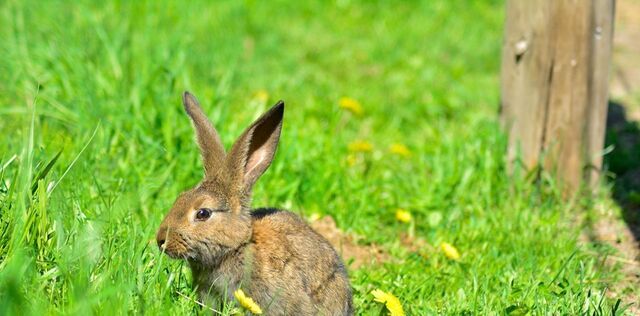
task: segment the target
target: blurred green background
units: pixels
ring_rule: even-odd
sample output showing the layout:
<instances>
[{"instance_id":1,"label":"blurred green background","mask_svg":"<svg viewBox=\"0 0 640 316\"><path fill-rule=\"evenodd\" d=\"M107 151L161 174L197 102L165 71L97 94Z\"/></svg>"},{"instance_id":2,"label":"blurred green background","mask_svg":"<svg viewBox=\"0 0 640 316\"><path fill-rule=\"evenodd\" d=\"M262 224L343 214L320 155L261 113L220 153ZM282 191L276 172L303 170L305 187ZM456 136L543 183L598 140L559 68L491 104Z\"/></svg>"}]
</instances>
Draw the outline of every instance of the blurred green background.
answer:
<instances>
[{"instance_id":1,"label":"blurred green background","mask_svg":"<svg viewBox=\"0 0 640 316\"><path fill-rule=\"evenodd\" d=\"M498 79L503 18L503 1L338 1L334 2L258 1L6 1L0 2L0 147L0 314L153 314L212 313L196 304L187 266L158 253L153 234L179 192L196 184L203 175L190 124L181 107L181 93L187 89L197 96L228 147L249 123L280 98L287 103L281 143L274 163L255 188L254 205L288 208L304 217L331 215L343 232L360 235L360 245L378 244L388 256L386 261L350 269L358 314L379 315L385 307L373 301L371 291L378 288L398 296L408 315L443 314L614 314L622 308L615 295L605 295L607 285L618 277L594 255L604 250L578 244L579 228L549 178L533 184L519 168L512 177L506 175L503 155L507 144L498 123L499 91ZM460 260L449 260L438 246L443 242L452 243L461 253ZM409 211L413 218L405 224L394 217L398 209ZM421 247L411 247L400 241L407 236ZM228 314L234 305L231 301L221 313Z\"/></svg>"}]
</instances>

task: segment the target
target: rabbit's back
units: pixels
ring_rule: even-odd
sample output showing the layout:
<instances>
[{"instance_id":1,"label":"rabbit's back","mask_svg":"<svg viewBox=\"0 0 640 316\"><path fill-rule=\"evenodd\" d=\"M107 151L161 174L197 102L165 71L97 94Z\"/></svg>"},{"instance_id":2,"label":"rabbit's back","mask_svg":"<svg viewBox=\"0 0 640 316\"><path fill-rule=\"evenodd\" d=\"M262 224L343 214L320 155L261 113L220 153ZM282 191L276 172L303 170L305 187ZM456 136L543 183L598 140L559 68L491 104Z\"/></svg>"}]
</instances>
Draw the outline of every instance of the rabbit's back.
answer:
<instances>
[{"instance_id":1,"label":"rabbit's back","mask_svg":"<svg viewBox=\"0 0 640 316\"><path fill-rule=\"evenodd\" d=\"M296 314L303 315L311 314L332 315L352 315L352 295L345 267L336 252L328 242L305 223L299 216L286 211L274 209L257 209L252 213L253 225L252 243L253 253L251 292L262 305L268 306L269 314L278 313L290 315Z\"/></svg>"}]
</instances>

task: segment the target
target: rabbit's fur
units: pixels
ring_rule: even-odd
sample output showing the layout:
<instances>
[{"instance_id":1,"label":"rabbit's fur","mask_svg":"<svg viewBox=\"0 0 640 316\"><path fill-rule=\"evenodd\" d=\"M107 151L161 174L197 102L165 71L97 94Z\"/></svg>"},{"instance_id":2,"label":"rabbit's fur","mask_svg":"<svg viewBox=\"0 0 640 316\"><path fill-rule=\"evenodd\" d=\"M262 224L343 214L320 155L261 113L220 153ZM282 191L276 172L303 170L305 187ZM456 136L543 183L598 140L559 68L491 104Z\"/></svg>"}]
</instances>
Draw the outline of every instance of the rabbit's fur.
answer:
<instances>
[{"instance_id":1,"label":"rabbit's fur","mask_svg":"<svg viewBox=\"0 0 640 316\"><path fill-rule=\"evenodd\" d=\"M351 290L345 267L336 252L326 240L314 231L298 216L290 212L274 209L250 210L251 188L255 182L271 163L278 145L284 111L284 103L280 101L250 126L240 137L227 155L217 133L193 96L185 91L183 98L185 109L192 120L202 155L205 172L205 178L198 186L181 194L163 221L157 234L158 246L171 257L185 259L192 269L194 282L201 300L206 301L217 295L233 299L233 292L239 288L256 301L267 315L353 315Z\"/></svg>"}]
</instances>

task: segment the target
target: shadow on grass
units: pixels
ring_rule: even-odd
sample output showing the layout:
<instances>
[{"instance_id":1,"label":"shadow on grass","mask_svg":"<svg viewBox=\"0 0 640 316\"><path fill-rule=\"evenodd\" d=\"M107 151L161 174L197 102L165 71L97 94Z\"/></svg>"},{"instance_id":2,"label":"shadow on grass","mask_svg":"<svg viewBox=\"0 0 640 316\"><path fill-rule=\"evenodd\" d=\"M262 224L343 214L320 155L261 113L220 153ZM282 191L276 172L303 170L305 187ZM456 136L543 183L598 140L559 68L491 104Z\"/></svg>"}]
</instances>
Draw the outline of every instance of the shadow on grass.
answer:
<instances>
[{"instance_id":1,"label":"shadow on grass","mask_svg":"<svg viewBox=\"0 0 640 316\"><path fill-rule=\"evenodd\" d=\"M608 108L608 114L606 132L606 147L613 146L613 151L604 157L606 166L608 166L609 171L614 174L613 181L613 197L622 209L624 220L630 229L636 241L640 242L640 133L639 122L630 121L626 114L625 107L621 104L610 100Z\"/></svg>"}]
</instances>

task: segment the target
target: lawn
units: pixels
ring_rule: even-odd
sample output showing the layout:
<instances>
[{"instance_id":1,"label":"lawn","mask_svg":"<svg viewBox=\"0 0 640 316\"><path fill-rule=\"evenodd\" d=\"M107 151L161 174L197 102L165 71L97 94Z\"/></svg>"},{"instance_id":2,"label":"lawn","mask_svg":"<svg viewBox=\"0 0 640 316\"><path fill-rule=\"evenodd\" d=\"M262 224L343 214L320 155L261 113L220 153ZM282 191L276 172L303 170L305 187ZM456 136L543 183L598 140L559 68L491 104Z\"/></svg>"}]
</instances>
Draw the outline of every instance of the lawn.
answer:
<instances>
[{"instance_id":1,"label":"lawn","mask_svg":"<svg viewBox=\"0 0 640 316\"><path fill-rule=\"evenodd\" d=\"M505 161L506 139L498 123L500 50L503 20L502 1L348 1L324 2L278 1L171 2L157 1L7 1L0 3L0 217L0 314L210 314L209 310L196 304L187 265L161 254L155 244L156 229L179 193L200 181L202 169L191 126L180 102L184 89L196 94L228 147L251 121L281 98L287 103L280 146L273 165L256 185L253 205L284 207L306 217L331 215L343 232L360 236L360 244L376 244L389 256L385 262L349 269L358 315L386 314L370 293L377 288L397 295L408 315L449 314L608 314L619 312L626 304L606 292L619 275L602 262L603 249L579 242L583 218L597 201L586 199L563 202L553 181L545 175L537 181L516 165L513 175L508 175ZM454 245L462 255L458 261L447 258L439 246L444 242ZM403 233L426 242L417 251L400 243ZM394 215L399 208L412 213L410 223L399 222ZM353 107L342 107L348 97Z\"/></svg>"}]
</instances>

